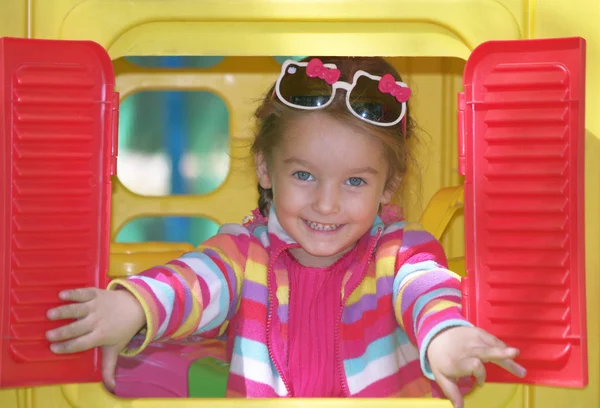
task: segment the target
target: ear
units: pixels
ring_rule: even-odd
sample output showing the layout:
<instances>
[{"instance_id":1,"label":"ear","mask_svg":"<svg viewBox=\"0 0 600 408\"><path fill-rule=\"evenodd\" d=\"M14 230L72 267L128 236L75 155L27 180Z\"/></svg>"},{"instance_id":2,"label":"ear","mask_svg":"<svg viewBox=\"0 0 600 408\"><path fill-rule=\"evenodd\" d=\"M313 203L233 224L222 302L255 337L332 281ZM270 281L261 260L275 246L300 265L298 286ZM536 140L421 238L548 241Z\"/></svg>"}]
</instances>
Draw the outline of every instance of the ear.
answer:
<instances>
[{"instance_id":1,"label":"ear","mask_svg":"<svg viewBox=\"0 0 600 408\"><path fill-rule=\"evenodd\" d=\"M389 204L393 196L393 190L391 189L385 189L383 193L380 200L380 203L384 205L387 204Z\"/></svg>"},{"instance_id":2,"label":"ear","mask_svg":"<svg viewBox=\"0 0 600 408\"><path fill-rule=\"evenodd\" d=\"M401 176L395 180L390 182L389 182L387 186L383 192L381 196L380 203L386 205L384 204L389 204L397 191L399 187L402 180Z\"/></svg>"},{"instance_id":3,"label":"ear","mask_svg":"<svg viewBox=\"0 0 600 408\"><path fill-rule=\"evenodd\" d=\"M255 156L255 161L257 177L259 183L262 188L267 189L272 188L272 184L269 173L267 161L265 156L258 152Z\"/></svg>"}]
</instances>

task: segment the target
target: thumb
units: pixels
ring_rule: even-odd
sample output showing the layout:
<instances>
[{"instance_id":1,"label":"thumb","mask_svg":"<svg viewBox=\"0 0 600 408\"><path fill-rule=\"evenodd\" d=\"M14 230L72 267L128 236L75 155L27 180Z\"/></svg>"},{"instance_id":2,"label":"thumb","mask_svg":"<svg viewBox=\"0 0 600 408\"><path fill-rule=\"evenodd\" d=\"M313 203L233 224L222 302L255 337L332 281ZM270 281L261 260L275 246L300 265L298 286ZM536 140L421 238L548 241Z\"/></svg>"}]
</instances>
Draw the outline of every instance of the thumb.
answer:
<instances>
[{"instance_id":1,"label":"thumb","mask_svg":"<svg viewBox=\"0 0 600 408\"><path fill-rule=\"evenodd\" d=\"M115 371L119 353L118 349L114 346L107 346L102 348L102 375L103 381L105 385L108 389L112 391L116 387L115 376Z\"/></svg>"},{"instance_id":2,"label":"thumb","mask_svg":"<svg viewBox=\"0 0 600 408\"><path fill-rule=\"evenodd\" d=\"M457 383L439 372L434 371L435 380L441 389L448 400L450 400L454 408L464 408L464 402Z\"/></svg>"}]
</instances>

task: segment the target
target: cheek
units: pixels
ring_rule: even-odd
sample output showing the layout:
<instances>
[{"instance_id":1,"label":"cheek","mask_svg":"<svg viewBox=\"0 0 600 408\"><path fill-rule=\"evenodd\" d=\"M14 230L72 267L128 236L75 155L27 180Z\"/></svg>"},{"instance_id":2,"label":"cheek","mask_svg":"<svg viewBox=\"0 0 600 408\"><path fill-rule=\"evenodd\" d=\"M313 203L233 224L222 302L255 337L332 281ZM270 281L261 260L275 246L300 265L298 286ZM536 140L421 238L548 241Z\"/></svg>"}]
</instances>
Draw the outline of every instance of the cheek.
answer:
<instances>
[{"instance_id":1,"label":"cheek","mask_svg":"<svg viewBox=\"0 0 600 408\"><path fill-rule=\"evenodd\" d=\"M363 194L359 194L346 198L347 207L347 211L351 213L355 219L372 219L378 211L381 196L375 191L371 191Z\"/></svg>"},{"instance_id":2,"label":"cheek","mask_svg":"<svg viewBox=\"0 0 600 408\"><path fill-rule=\"evenodd\" d=\"M307 199L307 194L297 187L294 187L292 183L278 183L278 185L274 186L274 199L279 214L295 212L303 206Z\"/></svg>"}]
</instances>

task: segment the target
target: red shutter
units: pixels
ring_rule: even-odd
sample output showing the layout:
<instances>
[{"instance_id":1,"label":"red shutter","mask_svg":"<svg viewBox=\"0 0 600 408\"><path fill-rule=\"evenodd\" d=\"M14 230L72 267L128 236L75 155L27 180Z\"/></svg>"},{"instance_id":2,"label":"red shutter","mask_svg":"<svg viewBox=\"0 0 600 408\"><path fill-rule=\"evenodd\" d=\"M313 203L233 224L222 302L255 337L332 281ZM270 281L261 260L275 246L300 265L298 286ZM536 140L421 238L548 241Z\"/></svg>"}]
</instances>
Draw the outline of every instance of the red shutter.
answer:
<instances>
[{"instance_id":1,"label":"red shutter","mask_svg":"<svg viewBox=\"0 0 600 408\"><path fill-rule=\"evenodd\" d=\"M489 381L580 387L587 384L587 357L585 301L584 218L584 145L585 41L579 38L484 43L474 51L465 68L464 93L459 96L459 112L460 166L465 176L465 217L467 277L463 282L465 314L471 322L521 350L519 360L528 370L528 376L522 381L494 366L488 366Z\"/></svg>"},{"instance_id":2,"label":"red shutter","mask_svg":"<svg viewBox=\"0 0 600 408\"><path fill-rule=\"evenodd\" d=\"M0 134L2 141L0 152L0 207L1 257L0 276L0 387L96 381L100 379L100 358L98 350L63 356L51 354L44 332L66 322L50 323L45 316L48 309L60 304L57 295L61 289L90 286L105 287L107 282L111 192L110 177L115 168L117 107L115 103L114 78L111 61L105 51L96 43L0 38Z\"/></svg>"}]
</instances>

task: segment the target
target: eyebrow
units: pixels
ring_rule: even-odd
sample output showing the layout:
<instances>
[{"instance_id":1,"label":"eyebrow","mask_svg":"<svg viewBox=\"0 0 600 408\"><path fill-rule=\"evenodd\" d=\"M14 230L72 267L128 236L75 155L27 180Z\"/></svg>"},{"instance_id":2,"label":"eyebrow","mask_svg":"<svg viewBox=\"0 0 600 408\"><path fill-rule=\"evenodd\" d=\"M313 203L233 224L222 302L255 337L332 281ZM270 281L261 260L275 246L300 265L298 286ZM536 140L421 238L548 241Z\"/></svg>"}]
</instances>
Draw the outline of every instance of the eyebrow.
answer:
<instances>
[{"instance_id":1,"label":"eyebrow","mask_svg":"<svg viewBox=\"0 0 600 408\"><path fill-rule=\"evenodd\" d=\"M349 172L355 174L368 173L376 175L380 173L377 170L372 167L368 166L364 167L352 169ZM285 159L284 162L286 164L298 164L302 166L308 167L312 167L310 163L304 160L294 157L290 157L292 158Z\"/></svg>"}]
</instances>

